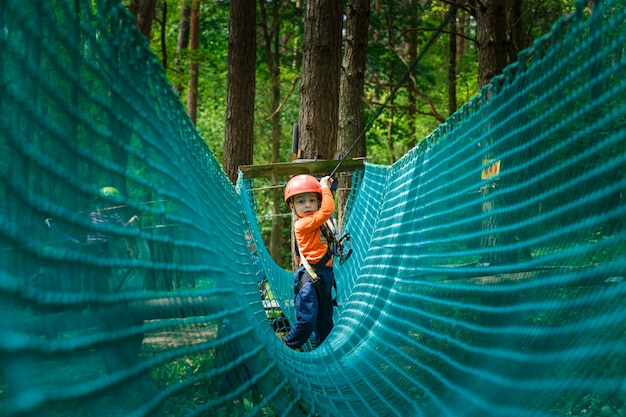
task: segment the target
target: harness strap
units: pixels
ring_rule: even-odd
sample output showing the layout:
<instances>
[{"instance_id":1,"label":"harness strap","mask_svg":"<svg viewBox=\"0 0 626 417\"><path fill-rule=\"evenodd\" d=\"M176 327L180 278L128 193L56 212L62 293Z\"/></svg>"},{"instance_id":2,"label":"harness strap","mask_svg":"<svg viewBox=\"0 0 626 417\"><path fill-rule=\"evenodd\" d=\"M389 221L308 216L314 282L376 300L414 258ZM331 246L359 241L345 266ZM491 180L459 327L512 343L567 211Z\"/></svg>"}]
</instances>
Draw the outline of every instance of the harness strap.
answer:
<instances>
[{"instance_id":1,"label":"harness strap","mask_svg":"<svg viewBox=\"0 0 626 417\"><path fill-rule=\"evenodd\" d=\"M318 262L314 264L310 264L313 269L317 272L318 272L319 268L322 267L326 266L326 263L331 259L332 253L329 246L328 250L324 255Z\"/></svg>"},{"instance_id":2,"label":"harness strap","mask_svg":"<svg viewBox=\"0 0 626 417\"><path fill-rule=\"evenodd\" d=\"M318 264L324 266L330 259L333 256L334 252L332 247L337 241L333 234L331 234L325 226L320 226L321 231L328 243L327 250L326 254L315 264L310 264L314 269ZM295 249L297 256L301 256L300 249L296 241ZM294 238L295 241L295 235Z\"/></svg>"},{"instance_id":3,"label":"harness strap","mask_svg":"<svg viewBox=\"0 0 626 417\"><path fill-rule=\"evenodd\" d=\"M314 289L318 298L318 301L321 302L321 299L316 285L315 284L313 279L310 274L305 270L300 276L297 284L294 290L296 297L302 288L307 282L311 282ZM332 305L338 307L337 299L335 295L331 301ZM335 291L335 294L337 294L337 285L336 280L333 283L333 287Z\"/></svg>"},{"instance_id":4,"label":"harness strap","mask_svg":"<svg viewBox=\"0 0 626 417\"><path fill-rule=\"evenodd\" d=\"M297 284L294 290L296 297L301 289L307 282L311 282L316 292L319 301L322 302L316 285L320 280L320 279L317 273L316 267L324 267L334 254L333 246L336 241L335 237L323 226L320 227L322 233L328 242L327 251L321 259L316 264L310 264L302 254L296 239L296 248L301 258L302 263L305 268L305 270L300 276ZM332 299L332 306L338 306L336 297ZM336 279L333 284L336 294L337 290Z\"/></svg>"},{"instance_id":5,"label":"harness strap","mask_svg":"<svg viewBox=\"0 0 626 417\"><path fill-rule=\"evenodd\" d=\"M330 252L327 252L322 258L321 260L314 264L307 263L303 265L305 268L305 272L301 274L298 283L295 288L295 295L297 295L302 287L305 283L311 281L315 284L319 278L317 274L319 271L319 267L322 266L323 268L330 258ZM306 258L302 260L306 263ZM314 277L311 272L315 273ZM335 283L335 289L336 287L336 281Z\"/></svg>"},{"instance_id":6,"label":"harness strap","mask_svg":"<svg viewBox=\"0 0 626 417\"><path fill-rule=\"evenodd\" d=\"M294 290L296 297L304 285L308 282L312 282L313 280L309 273L303 272L300 276L297 284ZM318 296L319 298L319 293Z\"/></svg>"}]
</instances>

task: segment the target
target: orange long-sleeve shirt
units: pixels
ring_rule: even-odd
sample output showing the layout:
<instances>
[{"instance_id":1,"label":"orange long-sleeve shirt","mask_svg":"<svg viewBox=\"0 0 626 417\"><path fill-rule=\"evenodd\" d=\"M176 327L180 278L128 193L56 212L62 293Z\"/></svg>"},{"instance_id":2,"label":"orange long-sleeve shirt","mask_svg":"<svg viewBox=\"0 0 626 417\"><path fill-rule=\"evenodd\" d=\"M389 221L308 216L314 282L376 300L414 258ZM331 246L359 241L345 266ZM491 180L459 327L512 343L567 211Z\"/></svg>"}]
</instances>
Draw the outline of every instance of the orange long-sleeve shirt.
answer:
<instances>
[{"instance_id":1,"label":"orange long-sleeve shirt","mask_svg":"<svg viewBox=\"0 0 626 417\"><path fill-rule=\"evenodd\" d=\"M298 216L294 224L294 232L300 252L300 256L305 256L308 262L312 264L319 262L326 253L328 249L328 244L320 229L332 215L335 207L333 196L329 187L322 187L322 199L320 209L313 213L302 217ZM325 265L332 266L332 257Z\"/></svg>"}]
</instances>

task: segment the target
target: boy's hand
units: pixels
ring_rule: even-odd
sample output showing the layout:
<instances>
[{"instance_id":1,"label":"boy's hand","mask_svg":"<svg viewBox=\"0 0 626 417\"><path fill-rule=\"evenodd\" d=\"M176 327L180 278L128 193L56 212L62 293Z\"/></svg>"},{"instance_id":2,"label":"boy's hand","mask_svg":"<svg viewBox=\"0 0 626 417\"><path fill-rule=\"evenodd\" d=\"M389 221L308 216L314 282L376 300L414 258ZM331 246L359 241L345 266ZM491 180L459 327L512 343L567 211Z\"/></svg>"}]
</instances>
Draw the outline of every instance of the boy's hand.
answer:
<instances>
[{"instance_id":1,"label":"boy's hand","mask_svg":"<svg viewBox=\"0 0 626 417\"><path fill-rule=\"evenodd\" d=\"M333 180L330 176L325 176L320 179L320 185L323 187L329 187L330 189L330 184L332 184Z\"/></svg>"}]
</instances>

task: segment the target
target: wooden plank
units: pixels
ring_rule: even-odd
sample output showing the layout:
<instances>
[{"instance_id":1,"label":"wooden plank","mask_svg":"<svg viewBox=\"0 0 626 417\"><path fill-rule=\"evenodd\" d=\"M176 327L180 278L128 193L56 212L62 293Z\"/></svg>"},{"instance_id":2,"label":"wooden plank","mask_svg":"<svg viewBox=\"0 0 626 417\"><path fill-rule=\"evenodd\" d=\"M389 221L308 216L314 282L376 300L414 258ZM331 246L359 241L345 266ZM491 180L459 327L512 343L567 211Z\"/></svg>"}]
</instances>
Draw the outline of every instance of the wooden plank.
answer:
<instances>
[{"instance_id":1,"label":"wooden plank","mask_svg":"<svg viewBox=\"0 0 626 417\"><path fill-rule=\"evenodd\" d=\"M301 174L322 175L327 175L332 172L340 161L338 160L296 160L291 162L271 164L249 165L239 166L239 170L243 173L244 177L249 178L269 177L273 175L281 176L285 176ZM345 159L337 171L338 172L351 172L357 170L363 170L366 158Z\"/></svg>"}]
</instances>

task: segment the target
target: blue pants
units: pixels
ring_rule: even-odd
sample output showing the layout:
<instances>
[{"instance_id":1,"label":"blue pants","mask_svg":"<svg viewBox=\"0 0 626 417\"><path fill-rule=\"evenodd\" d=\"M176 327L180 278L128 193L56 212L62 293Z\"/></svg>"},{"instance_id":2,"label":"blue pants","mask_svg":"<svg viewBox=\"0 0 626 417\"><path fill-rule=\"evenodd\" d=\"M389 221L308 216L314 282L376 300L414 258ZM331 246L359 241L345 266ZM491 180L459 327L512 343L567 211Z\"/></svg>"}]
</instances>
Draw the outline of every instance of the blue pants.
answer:
<instances>
[{"instance_id":1,"label":"blue pants","mask_svg":"<svg viewBox=\"0 0 626 417\"><path fill-rule=\"evenodd\" d=\"M334 283L334 272L332 267L323 267L316 271L321 281L315 287L311 281L305 283L300 289L296 296L295 301L296 316L297 320L284 340L288 346L295 349L300 347L305 344L313 332L315 332L315 347L318 347L326 338L334 326L333 317L332 290ZM298 287L298 284L305 274L308 275L304 267L300 267L294 274L294 288Z\"/></svg>"}]
</instances>

